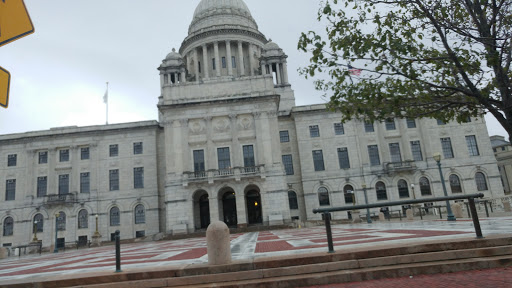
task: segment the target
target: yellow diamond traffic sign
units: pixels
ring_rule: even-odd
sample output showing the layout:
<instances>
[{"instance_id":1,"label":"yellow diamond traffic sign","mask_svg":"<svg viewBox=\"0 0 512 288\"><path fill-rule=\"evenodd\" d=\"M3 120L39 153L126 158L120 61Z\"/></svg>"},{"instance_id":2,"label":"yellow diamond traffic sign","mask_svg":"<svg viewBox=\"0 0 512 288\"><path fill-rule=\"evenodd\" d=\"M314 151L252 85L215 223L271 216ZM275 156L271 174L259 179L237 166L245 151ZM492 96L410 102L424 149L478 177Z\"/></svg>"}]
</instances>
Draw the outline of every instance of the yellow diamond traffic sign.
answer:
<instances>
[{"instance_id":1,"label":"yellow diamond traffic sign","mask_svg":"<svg viewBox=\"0 0 512 288\"><path fill-rule=\"evenodd\" d=\"M31 20L23 0L0 0L0 46L2 46L19 39L30 34L34 33L34 28Z\"/></svg>"},{"instance_id":2,"label":"yellow diamond traffic sign","mask_svg":"<svg viewBox=\"0 0 512 288\"><path fill-rule=\"evenodd\" d=\"M1 67L0 68L0 106L6 108L8 107L9 94L10 78L10 73L6 70Z\"/></svg>"}]
</instances>

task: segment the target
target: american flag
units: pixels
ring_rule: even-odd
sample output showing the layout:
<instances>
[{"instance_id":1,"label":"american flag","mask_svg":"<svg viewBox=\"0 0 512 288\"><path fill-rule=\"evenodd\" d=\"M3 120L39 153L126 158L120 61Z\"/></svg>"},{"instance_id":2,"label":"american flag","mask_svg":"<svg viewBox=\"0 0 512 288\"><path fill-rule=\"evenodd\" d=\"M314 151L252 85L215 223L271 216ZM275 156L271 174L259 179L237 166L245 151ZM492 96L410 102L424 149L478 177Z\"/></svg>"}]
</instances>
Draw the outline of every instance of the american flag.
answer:
<instances>
[{"instance_id":1,"label":"american flag","mask_svg":"<svg viewBox=\"0 0 512 288\"><path fill-rule=\"evenodd\" d=\"M362 69L358 69L353 67L349 64L348 65L348 71L349 71L351 75L358 76L360 76L362 71Z\"/></svg>"}]
</instances>

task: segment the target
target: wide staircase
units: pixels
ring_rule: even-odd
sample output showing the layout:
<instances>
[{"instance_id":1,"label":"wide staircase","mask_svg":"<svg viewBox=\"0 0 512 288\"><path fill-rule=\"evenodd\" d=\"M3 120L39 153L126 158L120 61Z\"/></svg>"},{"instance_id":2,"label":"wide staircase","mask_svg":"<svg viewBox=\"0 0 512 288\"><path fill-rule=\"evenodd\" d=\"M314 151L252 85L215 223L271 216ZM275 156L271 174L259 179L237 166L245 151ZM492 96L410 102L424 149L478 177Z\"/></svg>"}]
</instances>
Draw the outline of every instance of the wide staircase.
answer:
<instances>
[{"instance_id":1,"label":"wide staircase","mask_svg":"<svg viewBox=\"0 0 512 288\"><path fill-rule=\"evenodd\" d=\"M438 241L388 246L382 245L364 248L346 249L331 253L302 254L237 261L228 265L210 266L206 264L196 264L139 271L129 271L118 273L105 273L90 275L83 275L79 278L63 278L32 283L14 284L0 284L1 288L36 287L40 288L77 287L92 288L165 287L298 287L370 280L388 278L405 277L424 274L434 274L512 266L512 235L506 237L502 235L489 237L482 239L457 239L453 241Z\"/></svg>"}]
</instances>

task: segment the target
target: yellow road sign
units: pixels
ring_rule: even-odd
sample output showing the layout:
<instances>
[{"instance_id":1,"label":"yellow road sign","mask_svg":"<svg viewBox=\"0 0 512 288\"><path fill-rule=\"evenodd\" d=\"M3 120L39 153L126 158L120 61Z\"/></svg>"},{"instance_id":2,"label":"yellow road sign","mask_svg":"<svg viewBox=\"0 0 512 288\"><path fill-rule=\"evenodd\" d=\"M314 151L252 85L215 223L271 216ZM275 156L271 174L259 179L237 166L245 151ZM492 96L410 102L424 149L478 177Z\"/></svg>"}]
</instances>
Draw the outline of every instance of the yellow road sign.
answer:
<instances>
[{"instance_id":1,"label":"yellow road sign","mask_svg":"<svg viewBox=\"0 0 512 288\"><path fill-rule=\"evenodd\" d=\"M19 39L30 34L34 33L34 27L31 20L23 0L0 0L0 46L2 46Z\"/></svg>"},{"instance_id":2,"label":"yellow road sign","mask_svg":"<svg viewBox=\"0 0 512 288\"><path fill-rule=\"evenodd\" d=\"M0 106L6 108L8 107L9 94L10 78L10 73L6 70L1 67L0 68Z\"/></svg>"}]
</instances>

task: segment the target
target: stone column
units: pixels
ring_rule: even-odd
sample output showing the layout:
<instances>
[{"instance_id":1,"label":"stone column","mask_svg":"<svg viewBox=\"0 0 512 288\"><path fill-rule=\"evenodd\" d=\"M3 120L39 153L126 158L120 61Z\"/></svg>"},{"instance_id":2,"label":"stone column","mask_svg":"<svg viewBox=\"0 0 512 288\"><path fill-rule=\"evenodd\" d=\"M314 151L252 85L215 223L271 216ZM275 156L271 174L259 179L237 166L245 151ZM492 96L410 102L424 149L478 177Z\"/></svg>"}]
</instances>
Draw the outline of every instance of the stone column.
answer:
<instances>
[{"instance_id":1,"label":"stone column","mask_svg":"<svg viewBox=\"0 0 512 288\"><path fill-rule=\"evenodd\" d=\"M278 85L282 84L281 74L280 69L280 63L276 63L276 84Z\"/></svg>"},{"instance_id":2,"label":"stone column","mask_svg":"<svg viewBox=\"0 0 512 288\"><path fill-rule=\"evenodd\" d=\"M183 67L181 70L181 79L182 83L186 83L186 71Z\"/></svg>"},{"instance_id":3,"label":"stone column","mask_svg":"<svg viewBox=\"0 0 512 288\"><path fill-rule=\"evenodd\" d=\"M210 218L210 222L219 221L221 221L220 218L218 198L216 196L214 197L209 197L209 204ZM216 195L217 191L211 191L213 192L211 193Z\"/></svg>"},{"instance_id":4,"label":"stone column","mask_svg":"<svg viewBox=\"0 0 512 288\"><path fill-rule=\"evenodd\" d=\"M239 64L238 62L239 70L239 76L245 76L244 60L243 49L243 45L242 41L238 41L238 52Z\"/></svg>"},{"instance_id":5,"label":"stone column","mask_svg":"<svg viewBox=\"0 0 512 288\"><path fill-rule=\"evenodd\" d=\"M164 81L164 72L163 74L161 71L160 76L161 87L163 87L165 82Z\"/></svg>"},{"instance_id":6,"label":"stone column","mask_svg":"<svg viewBox=\"0 0 512 288\"><path fill-rule=\"evenodd\" d=\"M237 114L230 114L229 116L231 129L233 149L233 160L231 164L233 168L234 167L243 166L243 159L239 159L242 154L240 144L238 140L237 118Z\"/></svg>"},{"instance_id":7,"label":"stone column","mask_svg":"<svg viewBox=\"0 0 512 288\"><path fill-rule=\"evenodd\" d=\"M253 45L249 43L249 54L248 61L250 72L250 76L254 76L254 65L253 56L254 54Z\"/></svg>"},{"instance_id":8,"label":"stone column","mask_svg":"<svg viewBox=\"0 0 512 288\"><path fill-rule=\"evenodd\" d=\"M220 58L218 46L218 42L214 42L214 52L215 56L216 72L216 76L219 77L221 76L221 71Z\"/></svg>"},{"instance_id":9,"label":"stone column","mask_svg":"<svg viewBox=\"0 0 512 288\"><path fill-rule=\"evenodd\" d=\"M209 79L209 72L208 59L207 50L207 46L206 44L202 46L203 52L203 71L204 79Z\"/></svg>"},{"instance_id":10,"label":"stone column","mask_svg":"<svg viewBox=\"0 0 512 288\"><path fill-rule=\"evenodd\" d=\"M266 62L264 61L262 61L260 65L261 66L261 70L262 74L260 75L264 75L268 74L266 72L267 69L266 68Z\"/></svg>"},{"instance_id":11,"label":"stone column","mask_svg":"<svg viewBox=\"0 0 512 288\"><path fill-rule=\"evenodd\" d=\"M197 48L194 48L193 52L194 66L194 70L197 84L198 82L199 84L199 70L198 57Z\"/></svg>"},{"instance_id":12,"label":"stone column","mask_svg":"<svg viewBox=\"0 0 512 288\"><path fill-rule=\"evenodd\" d=\"M176 174L182 174L184 170L183 169L183 159L184 153L182 145L182 125L180 120L176 120L172 122L172 135L173 133L172 141L172 145L173 149L172 150L174 155L175 165L175 170Z\"/></svg>"},{"instance_id":13,"label":"stone column","mask_svg":"<svg viewBox=\"0 0 512 288\"><path fill-rule=\"evenodd\" d=\"M228 74L229 76L233 76L232 62L231 57L232 59L231 51L231 47L230 42L228 39L226 42L226 59L228 70Z\"/></svg>"},{"instance_id":14,"label":"stone column","mask_svg":"<svg viewBox=\"0 0 512 288\"><path fill-rule=\"evenodd\" d=\"M179 84L179 78L178 77L179 73L177 72L175 72L174 75L175 80L174 84L177 85Z\"/></svg>"},{"instance_id":15,"label":"stone column","mask_svg":"<svg viewBox=\"0 0 512 288\"><path fill-rule=\"evenodd\" d=\"M283 84L289 84L287 69L287 62L285 61L282 63L283 67Z\"/></svg>"},{"instance_id":16,"label":"stone column","mask_svg":"<svg viewBox=\"0 0 512 288\"><path fill-rule=\"evenodd\" d=\"M247 227L246 206L245 196L243 190L239 190L241 191L235 191L236 200L237 218L237 224L239 228L243 228Z\"/></svg>"}]
</instances>

